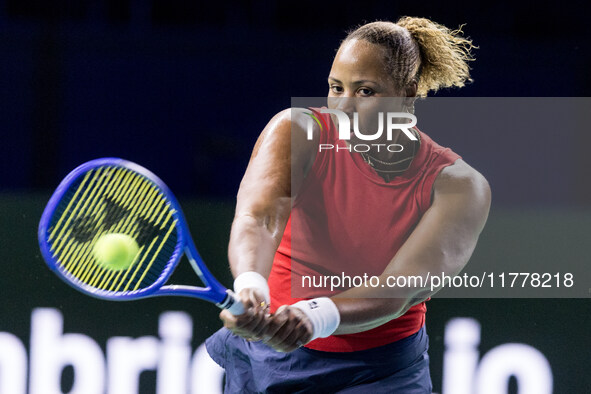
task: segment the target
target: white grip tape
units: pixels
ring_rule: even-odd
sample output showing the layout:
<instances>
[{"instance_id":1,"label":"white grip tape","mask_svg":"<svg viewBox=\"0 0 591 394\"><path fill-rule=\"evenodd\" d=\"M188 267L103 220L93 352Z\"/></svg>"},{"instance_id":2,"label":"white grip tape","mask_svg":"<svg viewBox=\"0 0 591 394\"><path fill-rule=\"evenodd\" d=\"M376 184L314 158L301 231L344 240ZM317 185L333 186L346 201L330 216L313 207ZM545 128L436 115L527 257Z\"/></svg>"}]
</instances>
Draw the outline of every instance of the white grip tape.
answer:
<instances>
[{"instance_id":1,"label":"white grip tape","mask_svg":"<svg viewBox=\"0 0 591 394\"><path fill-rule=\"evenodd\" d=\"M249 272L244 272L237 276L234 282L234 293L239 294L244 288L254 288L260 290L264 295L265 300L269 305L270 301L270 294L268 285L266 279L260 274L256 272L252 271L247 271Z\"/></svg>"},{"instance_id":2,"label":"white grip tape","mask_svg":"<svg viewBox=\"0 0 591 394\"><path fill-rule=\"evenodd\" d=\"M333 334L340 324L340 314L334 302L328 297L315 298L315 299L300 301L291 306L301 310L305 313L312 323L314 332L311 340L328 337Z\"/></svg>"}]
</instances>

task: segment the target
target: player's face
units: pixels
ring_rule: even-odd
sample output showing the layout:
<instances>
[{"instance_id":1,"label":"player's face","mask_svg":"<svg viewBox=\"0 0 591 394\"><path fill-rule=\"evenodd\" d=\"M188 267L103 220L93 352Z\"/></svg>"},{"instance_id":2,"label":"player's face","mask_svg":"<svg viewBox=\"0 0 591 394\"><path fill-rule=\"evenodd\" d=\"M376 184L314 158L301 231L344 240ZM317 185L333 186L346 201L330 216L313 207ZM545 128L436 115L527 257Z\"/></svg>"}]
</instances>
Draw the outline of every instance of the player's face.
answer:
<instances>
[{"instance_id":1,"label":"player's face","mask_svg":"<svg viewBox=\"0 0 591 394\"><path fill-rule=\"evenodd\" d=\"M405 96L396 86L391 76L387 73L384 61L384 48L363 40L349 40L342 44L335 57L328 79L329 88L328 99L328 108L337 109L346 113L351 120L351 127L353 127L353 113L357 112L359 116L359 131L364 134L373 134L379 129L379 122L378 112L400 112L402 108L402 101L400 97Z\"/></svg>"}]
</instances>

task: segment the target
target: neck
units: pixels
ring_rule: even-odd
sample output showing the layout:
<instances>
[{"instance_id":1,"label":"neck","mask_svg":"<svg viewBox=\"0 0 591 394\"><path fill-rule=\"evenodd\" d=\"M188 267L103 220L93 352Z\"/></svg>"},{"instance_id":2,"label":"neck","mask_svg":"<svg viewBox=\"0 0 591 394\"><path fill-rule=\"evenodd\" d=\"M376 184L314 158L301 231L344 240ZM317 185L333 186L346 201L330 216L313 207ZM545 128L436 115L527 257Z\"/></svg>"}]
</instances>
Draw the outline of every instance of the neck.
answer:
<instances>
[{"instance_id":1,"label":"neck","mask_svg":"<svg viewBox=\"0 0 591 394\"><path fill-rule=\"evenodd\" d=\"M385 143L380 142L373 144L368 152L360 153L364 160L368 164L380 175L385 174L401 174L409 168L417 152L420 145L420 136L416 130L412 129L413 134L416 136L417 140L408 139L399 129L397 134L393 136L392 140Z\"/></svg>"}]
</instances>

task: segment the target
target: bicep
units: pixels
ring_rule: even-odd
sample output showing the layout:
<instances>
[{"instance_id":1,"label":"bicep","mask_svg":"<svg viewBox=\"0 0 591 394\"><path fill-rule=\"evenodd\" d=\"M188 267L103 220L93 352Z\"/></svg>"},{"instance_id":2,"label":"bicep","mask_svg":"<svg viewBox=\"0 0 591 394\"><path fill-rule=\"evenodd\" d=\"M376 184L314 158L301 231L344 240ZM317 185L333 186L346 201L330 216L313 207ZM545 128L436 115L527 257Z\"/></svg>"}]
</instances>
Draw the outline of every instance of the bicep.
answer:
<instances>
[{"instance_id":1,"label":"bicep","mask_svg":"<svg viewBox=\"0 0 591 394\"><path fill-rule=\"evenodd\" d=\"M304 133L299 124L294 120L290 109L281 112L271 119L257 140L247 168L241 182L237 198L236 216L244 215L263 220L270 224L277 221L283 222L287 220L291 204L291 199L296 193L304 179L310 162L312 153L310 142L304 143Z\"/></svg>"}]
</instances>

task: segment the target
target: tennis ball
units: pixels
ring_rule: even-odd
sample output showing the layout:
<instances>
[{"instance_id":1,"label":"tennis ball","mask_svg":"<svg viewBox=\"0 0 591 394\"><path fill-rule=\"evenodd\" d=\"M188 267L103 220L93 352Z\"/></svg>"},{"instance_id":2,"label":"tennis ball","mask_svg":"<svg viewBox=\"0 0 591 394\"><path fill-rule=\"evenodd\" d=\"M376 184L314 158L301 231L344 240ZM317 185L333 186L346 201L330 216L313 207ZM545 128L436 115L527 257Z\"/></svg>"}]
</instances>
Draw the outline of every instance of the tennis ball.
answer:
<instances>
[{"instance_id":1,"label":"tennis ball","mask_svg":"<svg viewBox=\"0 0 591 394\"><path fill-rule=\"evenodd\" d=\"M130 267L136 256L139 251L139 247L135 239L126 234L118 233L109 233L101 236L96 242L93 249L93 253L99 265L111 270L122 270Z\"/></svg>"}]
</instances>

